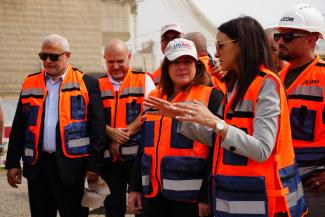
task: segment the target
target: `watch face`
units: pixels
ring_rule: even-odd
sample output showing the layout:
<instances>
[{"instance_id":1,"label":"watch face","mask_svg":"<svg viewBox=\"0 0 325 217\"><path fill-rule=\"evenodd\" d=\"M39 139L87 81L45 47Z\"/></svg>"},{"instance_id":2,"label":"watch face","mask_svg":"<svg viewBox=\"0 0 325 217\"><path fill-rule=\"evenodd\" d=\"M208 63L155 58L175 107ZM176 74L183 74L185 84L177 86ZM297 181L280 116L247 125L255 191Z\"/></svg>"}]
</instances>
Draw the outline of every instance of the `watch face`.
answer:
<instances>
[{"instance_id":1,"label":"watch face","mask_svg":"<svg viewBox=\"0 0 325 217\"><path fill-rule=\"evenodd\" d=\"M216 126L217 130L220 130L224 129L224 123L220 122L218 122Z\"/></svg>"}]
</instances>

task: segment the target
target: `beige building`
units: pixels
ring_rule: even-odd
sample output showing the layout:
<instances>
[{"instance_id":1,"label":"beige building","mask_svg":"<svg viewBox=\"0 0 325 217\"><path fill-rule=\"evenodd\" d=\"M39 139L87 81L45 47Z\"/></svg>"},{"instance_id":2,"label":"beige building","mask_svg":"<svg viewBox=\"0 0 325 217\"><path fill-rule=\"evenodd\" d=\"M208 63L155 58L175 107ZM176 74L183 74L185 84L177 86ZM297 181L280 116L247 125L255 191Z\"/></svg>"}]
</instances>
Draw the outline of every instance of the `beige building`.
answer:
<instances>
[{"instance_id":1,"label":"beige building","mask_svg":"<svg viewBox=\"0 0 325 217\"><path fill-rule=\"evenodd\" d=\"M136 0L27 0L0 0L0 60L0 97L4 99L18 99L22 81L27 74L34 73L41 70L41 63L38 56L42 39L45 36L52 33L57 33L64 36L68 39L72 53L71 63L85 73L105 72L102 60L102 52L104 44L109 40L116 37L126 41L130 39L130 20L136 13Z\"/></svg>"}]
</instances>

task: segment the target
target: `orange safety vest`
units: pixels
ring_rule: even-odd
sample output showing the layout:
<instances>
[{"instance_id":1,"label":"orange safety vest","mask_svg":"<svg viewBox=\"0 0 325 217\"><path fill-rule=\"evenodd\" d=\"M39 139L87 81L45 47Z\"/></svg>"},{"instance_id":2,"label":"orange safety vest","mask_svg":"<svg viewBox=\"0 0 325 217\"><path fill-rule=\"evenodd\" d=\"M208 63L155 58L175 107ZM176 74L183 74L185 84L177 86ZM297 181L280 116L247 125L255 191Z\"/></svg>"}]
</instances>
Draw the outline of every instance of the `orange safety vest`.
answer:
<instances>
[{"instance_id":1,"label":"orange safety vest","mask_svg":"<svg viewBox=\"0 0 325 217\"><path fill-rule=\"evenodd\" d=\"M210 74L212 70L213 66L211 63L210 57L207 55L208 56L203 56L199 57L199 60L201 60L205 66L208 73Z\"/></svg>"},{"instance_id":2,"label":"orange safety vest","mask_svg":"<svg viewBox=\"0 0 325 217\"><path fill-rule=\"evenodd\" d=\"M231 146L229 151L221 147L221 137L218 136L214 150L212 176L213 206L215 216L221 217L236 216L248 216L273 217L275 213L283 212L287 212L289 217L301 217L306 210L306 206L303 195L303 190L299 174L296 168L293 149L292 145L288 110L285 92L280 80L275 74L261 66L260 72L249 87L241 103L236 106L235 111L232 111L231 105L234 95L224 106L223 114L225 122L244 131L251 136L254 133L253 124L257 100L259 92L266 77L272 77L277 83L277 88L280 94L280 112L278 126L278 132L274 149L268 159L263 162L257 162L244 156L234 153Z\"/></svg>"},{"instance_id":3,"label":"orange safety vest","mask_svg":"<svg viewBox=\"0 0 325 217\"><path fill-rule=\"evenodd\" d=\"M291 129L294 147L298 166L308 167L309 166L324 166L325 152L325 102L324 98L325 94L325 61L321 60L318 55L315 60L299 75L286 91L288 96L288 103L290 114ZM280 73L280 77L283 83L290 67L289 63ZM302 176L303 178L312 175L307 173Z\"/></svg>"},{"instance_id":4,"label":"orange safety vest","mask_svg":"<svg viewBox=\"0 0 325 217\"><path fill-rule=\"evenodd\" d=\"M155 85L157 86L159 84L161 76L161 68L160 66L157 70L152 73L152 77Z\"/></svg>"},{"instance_id":5,"label":"orange safety vest","mask_svg":"<svg viewBox=\"0 0 325 217\"><path fill-rule=\"evenodd\" d=\"M202 183L204 177L207 170L208 147L198 142L189 139L181 134L177 133L178 120L171 118L153 114L148 111L146 111L142 118L143 122L141 134L141 146L144 150L141 160L141 167L143 191L146 197L151 198L156 196L160 191L165 198L180 201L197 201L198 196ZM195 99L201 101L207 106L212 88L213 87L201 86L192 86L189 91L178 93L171 102L176 102L191 101ZM151 96L159 97L159 89L151 92ZM163 99L168 98L164 95Z\"/></svg>"},{"instance_id":6,"label":"orange safety vest","mask_svg":"<svg viewBox=\"0 0 325 217\"><path fill-rule=\"evenodd\" d=\"M89 155L90 138L89 138L87 118L89 98L87 89L83 80L83 73L76 69L69 66L68 70L65 77L60 86L58 109L58 113L60 130L61 144L64 155L69 158L75 158ZM27 122L25 137L23 158L24 162L31 164L35 164L38 158L38 150L41 127L43 119L44 105L47 94L47 91L45 77L45 71L30 75L26 78L22 86L21 99L23 108L23 112Z\"/></svg>"},{"instance_id":7,"label":"orange safety vest","mask_svg":"<svg viewBox=\"0 0 325 217\"><path fill-rule=\"evenodd\" d=\"M112 84L109 80L108 76L105 76L99 79L99 84L101 92L102 101L104 109L106 125L107 125L113 128L126 128L128 124L132 123L141 113L143 111L142 104L144 99L145 93L145 77L146 73L142 72L133 71L129 68L126 76L123 80L122 84L119 89L116 93ZM136 156L139 143L140 139L140 132L131 136L129 141L121 146L120 156L113 156L109 153L109 147L104 153L104 159L110 159L116 161L117 157L118 157L122 160L133 160Z\"/></svg>"}]
</instances>

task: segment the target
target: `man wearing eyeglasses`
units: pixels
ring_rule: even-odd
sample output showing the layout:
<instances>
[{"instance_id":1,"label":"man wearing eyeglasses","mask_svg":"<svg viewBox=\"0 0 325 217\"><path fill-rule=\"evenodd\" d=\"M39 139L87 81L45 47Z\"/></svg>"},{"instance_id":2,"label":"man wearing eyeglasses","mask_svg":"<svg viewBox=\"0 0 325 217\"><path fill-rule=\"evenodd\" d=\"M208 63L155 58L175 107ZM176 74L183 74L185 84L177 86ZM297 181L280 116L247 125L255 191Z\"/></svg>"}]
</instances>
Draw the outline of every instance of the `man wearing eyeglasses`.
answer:
<instances>
[{"instance_id":1,"label":"man wearing eyeglasses","mask_svg":"<svg viewBox=\"0 0 325 217\"><path fill-rule=\"evenodd\" d=\"M45 69L38 73L28 75L23 84L10 136L6 165L8 183L16 189L21 182L21 174L20 159L23 158L23 175L27 178L31 215L33 217L56 217L58 210L61 217L73 217L88 216L88 209L80 206L84 190L85 175L89 184L97 181L102 167L102 161L105 143L105 133L104 112L101 106L100 92L97 80L84 74L69 64L71 55L68 42L64 37L53 33L44 38L39 56Z\"/></svg>"},{"instance_id":2,"label":"man wearing eyeglasses","mask_svg":"<svg viewBox=\"0 0 325 217\"><path fill-rule=\"evenodd\" d=\"M282 17L277 27L279 33L274 33L274 40L279 44L279 58L285 60L290 63L280 72L280 76L285 85L287 91L290 114L291 129L296 158L300 174L302 178L305 197L311 214L307 216L323 216L325 212L325 118L325 61L321 60L314 52L317 40L324 39L325 35L324 22L321 14L317 9L310 5L304 4L300 4L288 10Z\"/></svg>"},{"instance_id":3,"label":"man wearing eyeglasses","mask_svg":"<svg viewBox=\"0 0 325 217\"><path fill-rule=\"evenodd\" d=\"M161 50L163 54L165 49L166 48L168 43L173 40L177 38L182 38L184 35L184 31L181 24L179 23L171 23L166 25L161 28ZM153 78L155 85L159 85L158 84L160 80L161 72L161 70L160 66L157 70L152 73Z\"/></svg>"}]
</instances>

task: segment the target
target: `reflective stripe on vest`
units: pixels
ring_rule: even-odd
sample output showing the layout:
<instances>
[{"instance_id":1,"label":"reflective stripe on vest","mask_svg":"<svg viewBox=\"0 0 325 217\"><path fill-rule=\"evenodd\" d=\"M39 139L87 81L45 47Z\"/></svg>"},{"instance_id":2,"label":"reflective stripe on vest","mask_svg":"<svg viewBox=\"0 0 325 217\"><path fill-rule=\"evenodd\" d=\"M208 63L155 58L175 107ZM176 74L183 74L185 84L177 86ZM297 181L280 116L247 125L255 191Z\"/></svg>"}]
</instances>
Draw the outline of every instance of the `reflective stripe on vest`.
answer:
<instances>
[{"instance_id":1,"label":"reflective stripe on vest","mask_svg":"<svg viewBox=\"0 0 325 217\"><path fill-rule=\"evenodd\" d=\"M144 96L144 88L142 87L131 87L129 88L123 88L123 89L120 95L120 98L123 98L131 96L139 97L140 95L140 97Z\"/></svg>"},{"instance_id":2,"label":"reflective stripe on vest","mask_svg":"<svg viewBox=\"0 0 325 217\"><path fill-rule=\"evenodd\" d=\"M297 201L299 201L304 195L303 190L302 183L299 183L298 186L297 190L286 195L286 198L288 205L289 208L293 207L297 205Z\"/></svg>"},{"instance_id":3,"label":"reflective stripe on vest","mask_svg":"<svg viewBox=\"0 0 325 217\"><path fill-rule=\"evenodd\" d=\"M111 156L109 150L108 149L104 151L104 158L107 159L105 158L110 158Z\"/></svg>"},{"instance_id":4,"label":"reflective stripe on vest","mask_svg":"<svg viewBox=\"0 0 325 217\"><path fill-rule=\"evenodd\" d=\"M90 139L89 137L85 137L85 138L72 139L68 141L68 146L72 148L87 146L90 144Z\"/></svg>"},{"instance_id":5,"label":"reflective stripe on vest","mask_svg":"<svg viewBox=\"0 0 325 217\"><path fill-rule=\"evenodd\" d=\"M25 148L24 151L25 156L31 157L34 156L34 150L30 148Z\"/></svg>"},{"instance_id":6,"label":"reflective stripe on vest","mask_svg":"<svg viewBox=\"0 0 325 217\"><path fill-rule=\"evenodd\" d=\"M44 97L43 90L42 88L30 88L26 89L23 89L21 93L21 97L25 98L28 97L42 98Z\"/></svg>"},{"instance_id":7,"label":"reflective stripe on vest","mask_svg":"<svg viewBox=\"0 0 325 217\"><path fill-rule=\"evenodd\" d=\"M263 201L229 201L218 198L216 200L216 210L219 211L231 214L247 214L254 215L261 214L265 214L265 202Z\"/></svg>"},{"instance_id":8,"label":"reflective stripe on vest","mask_svg":"<svg viewBox=\"0 0 325 217\"><path fill-rule=\"evenodd\" d=\"M236 107L234 112L230 110L227 114L227 118L230 119L234 117L252 118L254 118L254 102L251 100L242 100L242 102L238 105Z\"/></svg>"},{"instance_id":9,"label":"reflective stripe on vest","mask_svg":"<svg viewBox=\"0 0 325 217\"><path fill-rule=\"evenodd\" d=\"M110 90L104 90L106 91L101 91L101 97L104 99L114 99L114 95L112 91Z\"/></svg>"},{"instance_id":10,"label":"reflective stripe on vest","mask_svg":"<svg viewBox=\"0 0 325 217\"><path fill-rule=\"evenodd\" d=\"M148 186L149 184L150 179L149 175L142 175L142 185L144 186Z\"/></svg>"},{"instance_id":11,"label":"reflective stripe on vest","mask_svg":"<svg viewBox=\"0 0 325 217\"><path fill-rule=\"evenodd\" d=\"M288 97L290 99L301 99L314 101L321 102L323 101L323 96L324 88L320 86L297 86L297 87L293 89L293 90Z\"/></svg>"},{"instance_id":12,"label":"reflective stripe on vest","mask_svg":"<svg viewBox=\"0 0 325 217\"><path fill-rule=\"evenodd\" d=\"M136 146L126 147L122 147L121 150L122 154L125 155L134 155L136 154L138 149L138 145L134 145Z\"/></svg>"},{"instance_id":13,"label":"reflective stripe on vest","mask_svg":"<svg viewBox=\"0 0 325 217\"><path fill-rule=\"evenodd\" d=\"M76 90L80 90L80 86L78 82L67 82L69 83L64 83L62 86L62 91L69 91Z\"/></svg>"},{"instance_id":14,"label":"reflective stripe on vest","mask_svg":"<svg viewBox=\"0 0 325 217\"><path fill-rule=\"evenodd\" d=\"M192 190L198 191L200 190L202 185L203 179L185 180L171 180L163 179L163 189L167 190L180 191L194 191Z\"/></svg>"}]
</instances>

